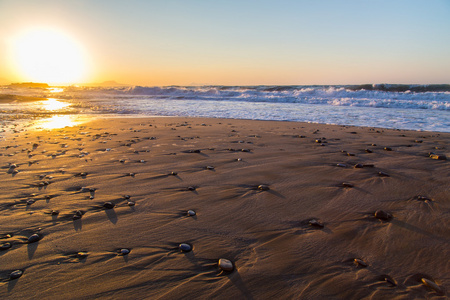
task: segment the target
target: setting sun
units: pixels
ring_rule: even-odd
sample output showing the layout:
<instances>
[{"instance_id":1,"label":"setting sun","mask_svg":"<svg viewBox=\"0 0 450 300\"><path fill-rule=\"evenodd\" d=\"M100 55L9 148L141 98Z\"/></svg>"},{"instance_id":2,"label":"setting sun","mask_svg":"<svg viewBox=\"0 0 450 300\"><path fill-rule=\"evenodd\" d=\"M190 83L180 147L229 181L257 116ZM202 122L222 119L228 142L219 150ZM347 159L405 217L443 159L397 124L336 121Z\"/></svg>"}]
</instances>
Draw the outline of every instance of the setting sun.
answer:
<instances>
[{"instance_id":1,"label":"setting sun","mask_svg":"<svg viewBox=\"0 0 450 300\"><path fill-rule=\"evenodd\" d=\"M81 47L72 39L67 35L59 31L51 29L33 29L23 33L16 38L14 44L14 58L17 68L24 80L28 81L43 82L54 84L72 84L84 79L86 71L86 64Z\"/></svg>"}]
</instances>

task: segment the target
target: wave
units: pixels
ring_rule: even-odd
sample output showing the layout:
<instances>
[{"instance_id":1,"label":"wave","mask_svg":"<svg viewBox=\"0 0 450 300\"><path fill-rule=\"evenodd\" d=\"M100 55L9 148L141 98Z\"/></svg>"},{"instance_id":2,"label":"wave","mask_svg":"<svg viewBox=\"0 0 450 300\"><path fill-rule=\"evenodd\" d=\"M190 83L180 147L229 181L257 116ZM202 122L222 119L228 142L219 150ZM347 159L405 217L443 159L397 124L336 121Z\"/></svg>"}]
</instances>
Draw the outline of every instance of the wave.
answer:
<instances>
[{"instance_id":1,"label":"wave","mask_svg":"<svg viewBox=\"0 0 450 300\"><path fill-rule=\"evenodd\" d=\"M141 86L106 88L102 87L66 87L62 93L55 94L39 92L39 96L55 97L78 100L87 99L91 101L130 99L138 103L149 99L154 100L175 100L218 101L251 102L290 103L344 106L417 109L450 110L450 84L430 85L369 84L363 85L321 85L299 86L162 86L153 87Z\"/></svg>"}]
</instances>

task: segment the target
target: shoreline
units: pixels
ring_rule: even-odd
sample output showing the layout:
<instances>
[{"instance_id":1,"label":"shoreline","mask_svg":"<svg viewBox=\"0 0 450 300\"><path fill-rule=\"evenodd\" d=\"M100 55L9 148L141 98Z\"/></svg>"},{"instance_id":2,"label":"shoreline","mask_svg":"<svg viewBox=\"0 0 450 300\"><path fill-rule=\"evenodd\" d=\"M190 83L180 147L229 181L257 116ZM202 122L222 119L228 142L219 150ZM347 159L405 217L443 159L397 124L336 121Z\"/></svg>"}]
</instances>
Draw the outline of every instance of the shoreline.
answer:
<instances>
[{"instance_id":1,"label":"shoreline","mask_svg":"<svg viewBox=\"0 0 450 300\"><path fill-rule=\"evenodd\" d=\"M353 299L368 297L397 299L412 298L445 299L450 287L450 276L445 262L448 256L449 164L450 133L280 121L153 116L142 118L121 118L99 119L71 127L40 131L30 130L15 132L6 140L1 140L0 187L5 192L0 195L0 244L10 243L10 247L0 252L3 263L0 269L0 296L12 299L35 297L64 298L145 298L180 299L186 296L226 299L233 298L267 299L273 297L327 299L331 297ZM222 271L218 265L219 259L231 260L233 271ZM13 270L23 270L23 275L17 279L8 279ZM448 159L432 159L427 152L433 152ZM27 242L32 233L39 235L38 242ZM182 250L181 243L187 243L192 249Z\"/></svg>"}]
</instances>

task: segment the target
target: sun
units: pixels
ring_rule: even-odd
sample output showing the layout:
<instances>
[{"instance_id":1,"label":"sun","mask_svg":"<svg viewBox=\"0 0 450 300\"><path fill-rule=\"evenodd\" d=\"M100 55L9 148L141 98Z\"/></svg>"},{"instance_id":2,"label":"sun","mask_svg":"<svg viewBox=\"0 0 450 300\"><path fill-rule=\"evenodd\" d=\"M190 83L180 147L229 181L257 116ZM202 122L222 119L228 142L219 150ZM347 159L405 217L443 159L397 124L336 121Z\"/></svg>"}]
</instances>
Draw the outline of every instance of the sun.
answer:
<instances>
[{"instance_id":1,"label":"sun","mask_svg":"<svg viewBox=\"0 0 450 300\"><path fill-rule=\"evenodd\" d=\"M13 50L14 59L17 70L24 81L43 82L54 85L79 83L86 75L86 60L83 53L82 48L77 42L68 35L60 31L53 29L42 28L29 30L17 36L14 43Z\"/></svg>"}]
</instances>

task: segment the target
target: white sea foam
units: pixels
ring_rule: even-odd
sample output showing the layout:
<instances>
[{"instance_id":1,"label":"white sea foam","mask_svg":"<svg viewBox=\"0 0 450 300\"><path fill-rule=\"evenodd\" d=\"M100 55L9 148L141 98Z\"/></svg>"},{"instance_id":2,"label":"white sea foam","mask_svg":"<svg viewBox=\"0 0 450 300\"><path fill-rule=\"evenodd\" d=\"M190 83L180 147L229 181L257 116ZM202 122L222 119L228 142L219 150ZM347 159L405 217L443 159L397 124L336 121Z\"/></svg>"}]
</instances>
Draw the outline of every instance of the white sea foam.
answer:
<instances>
[{"instance_id":1,"label":"white sea foam","mask_svg":"<svg viewBox=\"0 0 450 300\"><path fill-rule=\"evenodd\" d=\"M450 86L446 85L423 86L419 85L365 85L361 86L266 86L244 87L237 86L165 87L143 87L139 86L114 88L84 87L69 87L55 95L44 89L22 89L2 88L0 93L44 97L58 97L70 103L74 113L158 115L171 115L272 120L284 120L379 127L450 132ZM34 105L20 104L8 104L10 109L33 112L40 111ZM3 112L9 110L2 104Z\"/></svg>"}]
</instances>

